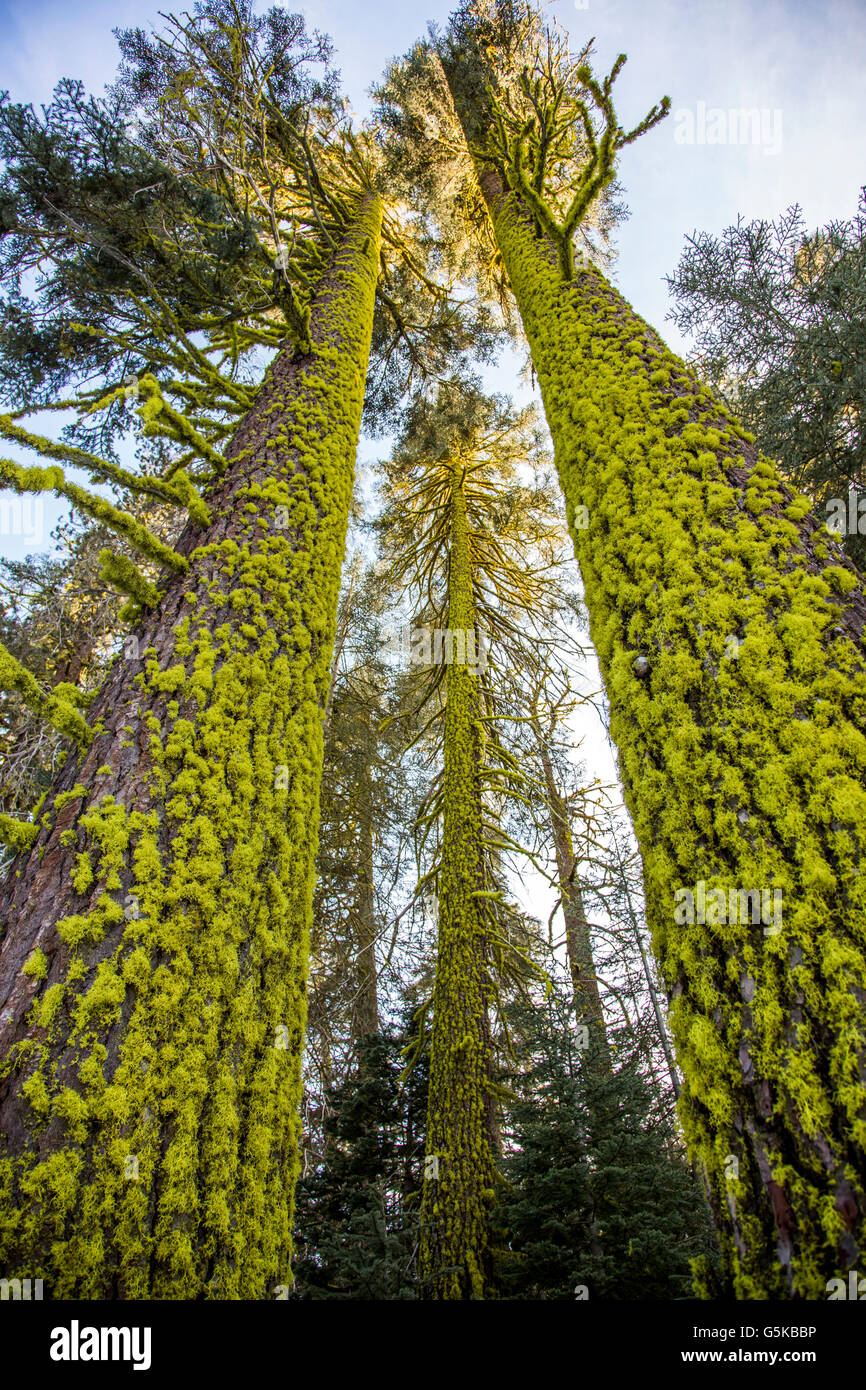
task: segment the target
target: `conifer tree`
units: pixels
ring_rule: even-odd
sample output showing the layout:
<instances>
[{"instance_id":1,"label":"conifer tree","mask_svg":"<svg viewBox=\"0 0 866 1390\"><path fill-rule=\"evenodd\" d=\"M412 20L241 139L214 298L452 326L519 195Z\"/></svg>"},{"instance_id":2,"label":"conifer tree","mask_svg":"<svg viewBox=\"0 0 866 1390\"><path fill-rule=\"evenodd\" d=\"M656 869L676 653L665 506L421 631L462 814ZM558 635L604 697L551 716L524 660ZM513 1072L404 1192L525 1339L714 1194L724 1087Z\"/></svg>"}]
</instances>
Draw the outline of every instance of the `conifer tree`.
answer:
<instances>
[{"instance_id":1,"label":"conifer tree","mask_svg":"<svg viewBox=\"0 0 866 1390\"><path fill-rule=\"evenodd\" d=\"M866 552L866 340L866 191L863 187L856 215L807 232L801 207L795 205L773 220L738 221L718 237L703 232L689 236L675 273L667 281L675 303L668 317L693 338L698 369L755 437L760 450L778 462L785 481L811 496L816 512L842 539L847 552L862 569Z\"/></svg>"},{"instance_id":2,"label":"conifer tree","mask_svg":"<svg viewBox=\"0 0 866 1390\"><path fill-rule=\"evenodd\" d=\"M370 341L377 315L378 397L386 411L408 377L487 331L424 272L425 248L383 211L369 142L349 129L331 77L313 83L305 66L330 50L279 8L257 18L248 0L205 0L186 18L166 17L167 35L121 34L125 68L105 102L63 82L40 119L29 108L3 107L3 215L8 293L0 350L14 367L15 410L0 420L5 437L125 493L111 504L60 471L2 463L3 481L20 490L51 488L118 535L146 564L114 552L102 556L103 578L130 597L123 616L134 628L85 720L80 698L67 682L46 693L11 656L3 660L4 685L81 747L52 786L38 824L5 820L4 833L16 851L32 851L6 884L3 982L7 1052L4 1259L44 1265L56 1291L260 1297L287 1277L310 908L326 700L342 552ZM140 523L128 499L146 496L190 515L167 545ZM132 398L145 436L138 474L116 462ZM33 434L25 416L44 406L77 415L59 440ZM29 269L48 265L36 303L25 296ZM184 1041L204 1013L210 1020L207 1048ZM49 1170L35 1155L44 1130L51 1131ZM169 998L185 1000L177 1026L169 1028ZM204 1203L197 1174L219 1170Z\"/></svg>"},{"instance_id":3,"label":"conifer tree","mask_svg":"<svg viewBox=\"0 0 866 1390\"><path fill-rule=\"evenodd\" d=\"M558 986L543 1003L511 1007L520 1065L507 1076L516 1098L507 1106L505 1175L510 1185L503 1199L501 1216L508 1232L508 1252L501 1261L502 1298L526 1300L666 1299L692 1296L692 1261L700 1261L712 1270L718 1262L708 1209L667 1114L656 1102L640 1066L640 1051L622 1026L611 1030L618 1057L616 1072L588 1066L588 1053L578 1047L570 1023L569 999Z\"/></svg>"},{"instance_id":4,"label":"conifer tree","mask_svg":"<svg viewBox=\"0 0 866 1390\"><path fill-rule=\"evenodd\" d=\"M70 442L46 440L5 416L6 437L127 491L145 492L190 514L174 545L159 542L131 513L70 481L61 470L3 463L3 478L17 490L53 489L116 531L158 568L155 583L119 558L103 562L108 577L131 594L133 631L86 713L69 683L46 693L11 653L2 656L2 682L58 728L72 747L34 821L3 824L19 855L2 893L2 1264L13 1273L38 1271L55 1297L265 1297L289 1279L292 1192L295 1179L306 963L322 750L322 714L328 687L339 581L379 268L382 201L361 175L354 194L317 211L316 228L297 249L306 304L284 315L281 340L261 385L250 393L210 365L171 306L150 281L144 306L135 282L150 278L127 259L116 298L99 301L103 323L121 302L143 322L145 352L193 364L192 384L171 384L190 404L185 412L170 405L153 374L138 379L141 415L193 457L185 471L175 449L161 475L135 474ZM68 242L96 245L73 219L59 237L33 183L33 201L13 231L21 267L31 245L55 237L63 282ZM195 408L228 397L236 418L207 437ZM126 393L104 389L78 399L79 415ZM30 176L26 151L8 176L25 186ZM124 329L98 335L120 353ZM159 355L156 320L168 350Z\"/></svg>"},{"instance_id":5,"label":"conifer tree","mask_svg":"<svg viewBox=\"0 0 866 1390\"><path fill-rule=\"evenodd\" d=\"M403 1300L417 1297L417 1266L419 1198L422 1183L427 1076L427 1058L422 1054L406 1072L404 1054L414 1043L411 1015L405 1032L394 1029L367 1034L360 1043L360 1068L329 1095L329 1115L325 1123L328 1140L323 1160L298 1185L297 1223L296 1296L304 1300Z\"/></svg>"},{"instance_id":6,"label":"conifer tree","mask_svg":"<svg viewBox=\"0 0 866 1390\"><path fill-rule=\"evenodd\" d=\"M14 1068L4 1087L5 1262L39 1269L57 1292L257 1296L288 1277L288 1205L297 1162L295 1124L324 698L327 691L339 571L375 289L378 208L374 199L362 204L312 302L310 351L299 357L293 344L280 355L226 452L226 469L206 498L209 525L191 523L173 555L175 573L135 633L136 657L118 662L88 713L62 716L83 747L66 764L29 836L29 853L7 884L4 906L4 1044ZM240 1113L248 1115L245 1139L237 1128ZM5 679L29 685L14 667Z\"/></svg>"},{"instance_id":7,"label":"conifer tree","mask_svg":"<svg viewBox=\"0 0 866 1390\"><path fill-rule=\"evenodd\" d=\"M625 56L600 80L583 54L575 61L531 9L502 0L472 0L457 11L445 39L408 58L405 85L416 66L440 62L483 200L493 255L512 289L539 382L585 591L590 627L610 701L611 729L645 867L648 915L671 1006L671 1026L684 1079L680 1108L692 1152L708 1183L729 1277L739 1297L822 1297L827 1279L855 1265L866 1242L863 1057L866 1045L864 918L866 907L860 831L866 812L862 579L834 539L811 519L808 498L795 497L726 409L618 294L596 263L573 252L579 223L613 179L618 151L662 120L670 105L666 98L629 132L619 125L611 93ZM435 129L424 146L431 169L437 152ZM781 892L781 918L755 904L777 903Z\"/></svg>"},{"instance_id":8,"label":"conifer tree","mask_svg":"<svg viewBox=\"0 0 866 1390\"><path fill-rule=\"evenodd\" d=\"M429 1297L483 1296L487 1280L486 1225L494 1195L490 1036L490 944L487 938L483 895L491 890L484 864L483 809L481 790L484 735L477 677L466 653L462 661L457 653L447 670L442 807L442 860L438 878L439 930L434 996L427 1150L439 1170L425 1180L420 1275ZM452 461L443 504L449 523L449 554L447 631L468 637L478 632L473 594L469 524L465 486L468 470L459 456Z\"/></svg>"},{"instance_id":9,"label":"conifer tree","mask_svg":"<svg viewBox=\"0 0 866 1390\"><path fill-rule=\"evenodd\" d=\"M517 480L514 463L533 449L529 421L465 382L444 384L432 404L416 403L392 462L381 531L398 553L390 571L392 582L408 579L420 599L418 612L438 635L441 650L431 653L432 672L422 697L442 729L442 764L421 819L428 831L441 823L441 837L422 884L434 887L438 902L438 938L432 1006L427 1144L419 1262L421 1297L438 1299L485 1298L491 1287L490 1217L496 1194L497 1125L491 1012L508 969L503 896L496 869L496 851L508 842L496 815L495 798L516 788L520 775L495 732L495 659L488 668L487 645L505 641L532 603L537 586L529 566L518 563L546 528L531 504L540 500Z\"/></svg>"},{"instance_id":10,"label":"conifer tree","mask_svg":"<svg viewBox=\"0 0 866 1390\"><path fill-rule=\"evenodd\" d=\"M361 1040L368 1034L379 1034L384 996L392 992L395 971L386 968L381 983L379 977L384 955L393 956L394 935L414 883L411 824L421 793L414 785L418 771L404 750L414 731L411 718L389 723L387 717L400 703L401 676L391 669L385 632L397 596L384 581L381 565L365 565L359 551L348 568L340 608L333 677L326 712L322 818L315 894L310 1009L311 1043L321 1061L329 1059L320 1078L324 1090L343 1081L362 1061Z\"/></svg>"}]
</instances>

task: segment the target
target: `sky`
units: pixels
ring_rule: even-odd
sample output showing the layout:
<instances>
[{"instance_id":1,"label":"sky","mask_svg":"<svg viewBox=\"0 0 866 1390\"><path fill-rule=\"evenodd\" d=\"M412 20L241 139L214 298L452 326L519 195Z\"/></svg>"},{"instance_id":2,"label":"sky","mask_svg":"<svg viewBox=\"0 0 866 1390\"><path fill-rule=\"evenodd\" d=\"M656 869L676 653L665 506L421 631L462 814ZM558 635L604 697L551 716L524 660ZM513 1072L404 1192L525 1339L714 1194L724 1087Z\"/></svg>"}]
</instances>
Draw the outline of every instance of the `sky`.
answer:
<instances>
[{"instance_id":1,"label":"sky","mask_svg":"<svg viewBox=\"0 0 866 1390\"><path fill-rule=\"evenodd\" d=\"M671 307L664 277L675 270L686 236L697 230L718 234L737 219L773 218L798 201L810 228L853 214L866 173L863 136L866 120L866 0L723 0L554 0L546 8L579 48L590 36L596 39L596 70L608 70L619 52L629 55L616 87L618 113L624 126L636 124L663 95L670 95L673 110L665 122L621 153L620 175L631 216L617 231L619 259L613 276L621 292L676 350L687 353L689 344L665 317ZM172 6L123 0L0 0L0 87L15 101L41 103L62 76L75 76L98 95L112 78L118 57L113 27L159 24L159 12ZM390 62L425 34L429 20L444 27L454 0L385 0L374 6L353 0L293 0L313 26L332 36L346 93L359 117L369 111L369 89ZM0 555L19 555L46 537L59 509L49 502L37 521L20 509L14 518L0 493ZM500 370L487 378L496 389L507 390L514 384L514 360L506 354ZM756 112L740 130L739 111ZM376 454L362 441L361 461Z\"/></svg>"},{"instance_id":2,"label":"sky","mask_svg":"<svg viewBox=\"0 0 866 1390\"><path fill-rule=\"evenodd\" d=\"M675 270L686 236L697 230L718 234L737 219L774 218L795 202L802 206L808 227L853 215L866 174L863 135L866 125L866 0L651 0L555 0L546 9L568 32L575 48L596 37L596 71L607 71L621 51L629 56L615 88L621 124L634 126L663 95L671 96L672 116L623 152L619 172L631 216L618 232L619 259L613 277L620 291L677 351L689 348L665 317L670 307L664 277ZM0 0L0 91L7 90L12 100L37 103L47 100L58 78L73 75L98 94L112 78L118 55L111 28L159 23L158 12L172 7L129 0ZM428 21L445 25L453 0L384 0L375 6L352 0L311 0L290 7L303 9L310 25L331 35L347 95L359 117L369 110L368 92L387 64L425 34ZM0 555L19 556L28 549L43 549L58 509L12 513L0 492ZM605 777L613 770L610 754L595 734L590 764ZM501 391L513 385L514 361L507 357L489 379ZM362 439L360 462L374 460L377 446ZM739 122L739 110L756 111L755 121Z\"/></svg>"},{"instance_id":3,"label":"sky","mask_svg":"<svg viewBox=\"0 0 866 1390\"><path fill-rule=\"evenodd\" d=\"M653 0L556 0L546 8L578 46L594 35L598 67L608 69L620 51L629 59L617 82L617 104L623 123L634 124L665 93L672 99L672 116L623 153L620 171L632 216L619 233L618 286L638 311L660 329L675 348L684 346L672 326L662 323L669 306L664 278L677 264L685 235L697 229L718 233L737 218L773 217L798 201L810 226L853 214L866 173L863 134L866 123L866 0ZM41 102L62 75L78 76L96 93L111 79L117 57L111 28L155 22L172 4L119 0L0 0L0 86L15 100ZM377 5L351 0L297 0L309 23L333 37L346 91L359 115L368 111L368 90L390 60L406 51L432 21L444 26L453 0L381 0ZM700 143L699 102L703 104L707 137L712 110L753 109L765 113L765 139L751 142ZM688 121L677 113L692 113L694 143L687 143Z\"/></svg>"}]
</instances>

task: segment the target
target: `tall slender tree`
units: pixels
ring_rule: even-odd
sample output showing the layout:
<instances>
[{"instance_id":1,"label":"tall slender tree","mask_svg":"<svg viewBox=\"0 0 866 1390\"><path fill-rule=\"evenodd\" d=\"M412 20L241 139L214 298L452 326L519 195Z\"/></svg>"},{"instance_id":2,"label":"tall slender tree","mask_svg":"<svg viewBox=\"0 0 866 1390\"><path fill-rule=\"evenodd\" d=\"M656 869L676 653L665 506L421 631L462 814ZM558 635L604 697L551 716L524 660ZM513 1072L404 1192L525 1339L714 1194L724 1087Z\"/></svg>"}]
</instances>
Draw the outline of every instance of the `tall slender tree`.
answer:
<instances>
[{"instance_id":1,"label":"tall slender tree","mask_svg":"<svg viewBox=\"0 0 866 1390\"><path fill-rule=\"evenodd\" d=\"M509 939L497 851L509 842L501 826L497 802L517 787L520 773L496 734L495 658L487 653L514 631L537 588L528 557L548 523L533 504L549 504L549 498L520 482L515 465L534 450L531 420L466 384L447 384L430 405L416 403L389 469L389 485L380 530L397 553L390 574L411 584L430 643L430 673L422 697L441 730L441 767L422 815L422 831L442 830L422 884L435 888L438 904L438 939L432 1005L427 1142L419 1270L422 1297L440 1299L485 1298L491 1291L491 1213L496 1197L497 1110L495 1050L490 1017L509 969Z\"/></svg>"},{"instance_id":2,"label":"tall slender tree","mask_svg":"<svg viewBox=\"0 0 866 1390\"><path fill-rule=\"evenodd\" d=\"M462 634L465 646L447 668L442 809L442 858L438 882L439 932L433 1006L427 1151L436 1169L425 1174L419 1273L426 1296L482 1298L489 1281L487 1223L494 1195L494 1128L491 1093L490 984L491 953L482 896L491 890L484 860L482 784L484 733L477 675L470 662L467 639L478 632L473 590L469 526L465 490L467 467L459 456L451 462L446 503L449 526L449 555L447 628L451 635Z\"/></svg>"},{"instance_id":3,"label":"tall slender tree","mask_svg":"<svg viewBox=\"0 0 866 1390\"><path fill-rule=\"evenodd\" d=\"M543 655L537 666L539 678L531 695L530 726L540 766L550 833L554 849L558 892L565 930L565 945L578 1020L595 1034L595 1054L601 1058L607 1058L605 1020L591 940L572 831L572 816L567 795L554 766L552 743L557 724L566 715L570 693L567 681L561 682L558 696L550 688L552 673L544 664Z\"/></svg>"}]
</instances>

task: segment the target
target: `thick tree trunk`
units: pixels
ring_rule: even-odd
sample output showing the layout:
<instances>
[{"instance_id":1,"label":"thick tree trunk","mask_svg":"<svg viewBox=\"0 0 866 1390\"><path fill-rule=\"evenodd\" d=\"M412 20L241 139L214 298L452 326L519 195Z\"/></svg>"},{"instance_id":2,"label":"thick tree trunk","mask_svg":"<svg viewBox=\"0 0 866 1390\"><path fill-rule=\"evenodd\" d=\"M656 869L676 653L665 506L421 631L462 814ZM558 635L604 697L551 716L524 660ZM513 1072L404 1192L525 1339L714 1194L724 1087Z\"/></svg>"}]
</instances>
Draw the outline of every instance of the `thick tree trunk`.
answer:
<instances>
[{"instance_id":1,"label":"thick tree trunk","mask_svg":"<svg viewBox=\"0 0 866 1390\"><path fill-rule=\"evenodd\" d=\"M89 715L98 735L81 761L70 757L44 807L33 851L17 859L0 895L0 1053L5 1059L0 1086L0 1268L5 1274L43 1276L50 1298L265 1298L290 1281L292 1197L297 1171L305 980L322 751L322 725L377 279L381 204L365 197L313 300L310 355L281 351L227 451L228 470L207 499L213 514L208 531L188 528L178 547L191 563L186 579L171 578L158 610L141 623L137 658L119 657Z\"/></svg>"},{"instance_id":2,"label":"thick tree trunk","mask_svg":"<svg viewBox=\"0 0 866 1390\"><path fill-rule=\"evenodd\" d=\"M680 1110L690 1147L707 1178L727 1269L739 1297L825 1297L826 1281L856 1264L866 1249L866 882L863 860L866 681L863 579L720 405L596 269L563 280L556 253L493 167L483 166L478 177L523 323L540 386L585 589L592 634L611 705L611 730L645 868L648 915L671 1006L671 1027L684 1079Z\"/></svg>"},{"instance_id":3,"label":"thick tree trunk","mask_svg":"<svg viewBox=\"0 0 866 1390\"><path fill-rule=\"evenodd\" d=\"M483 753L477 675L467 663L455 659L448 669L445 723L443 833L439 891L439 930L433 1002L433 1017L419 1271L423 1299L484 1299L489 1281L488 1224L494 1194L493 1109L490 1090L491 1044L488 1010L488 944L483 900L473 895L485 890L483 850L481 770ZM455 479L452 502L448 624L452 632L470 632L475 626L466 506L461 486Z\"/></svg>"}]
</instances>

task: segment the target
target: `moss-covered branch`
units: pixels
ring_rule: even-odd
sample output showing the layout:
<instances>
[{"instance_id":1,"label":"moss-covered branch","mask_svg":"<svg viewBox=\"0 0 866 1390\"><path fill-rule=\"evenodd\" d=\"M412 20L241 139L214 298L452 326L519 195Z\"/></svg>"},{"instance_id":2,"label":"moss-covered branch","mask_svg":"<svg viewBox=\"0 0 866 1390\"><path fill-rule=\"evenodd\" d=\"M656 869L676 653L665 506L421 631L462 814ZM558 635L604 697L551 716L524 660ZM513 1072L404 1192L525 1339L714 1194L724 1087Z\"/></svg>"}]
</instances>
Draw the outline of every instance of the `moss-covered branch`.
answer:
<instances>
[{"instance_id":1,"label":"moss-covered branch","mask_svg":"<svg viewBox=\"0 0 866 1390\"><path fill-rule=\"evenodd\" d=\"M113 463L74 446L35 434L15 424L9 415L0 415L0 434L16 441L44 456L72 464L87 471L97 479L116 484L135 494L149 496L187 508L197 524L206 524L210 514L187 476L180 482L176 477L173 483L150 475L134 474Z\"/></svg>"},{"instance_id":2,"label":"moss-covered branch","mask_svg":"<svg viewBox=\"0 0 866 1390\"><path fill-rule=\"evenodd\" d=\"M163 543L133 517L102 498L67 480L60 467L43 468L22 466L10 460L0 459L0 480L18 493L51 491L66 498L80 511L98 521L125 538L134 548L153 561L181 574L188 570L188 561Z\"/></svg>"},{"instance_id":3,"label":"moss-covered branch","mask_svg":"<svg viewBox=\"0 0 866 1390\"><path fill-rule=\"evenodd\" d=\"M82 747L88 746L93 737L93 733L73 702L77 694L74 688L64 683L58 684L51 693L46 694L33 675L0 643L0 689L16 693L30 709L60 733Z\"/></svg>"}]
</instances>

